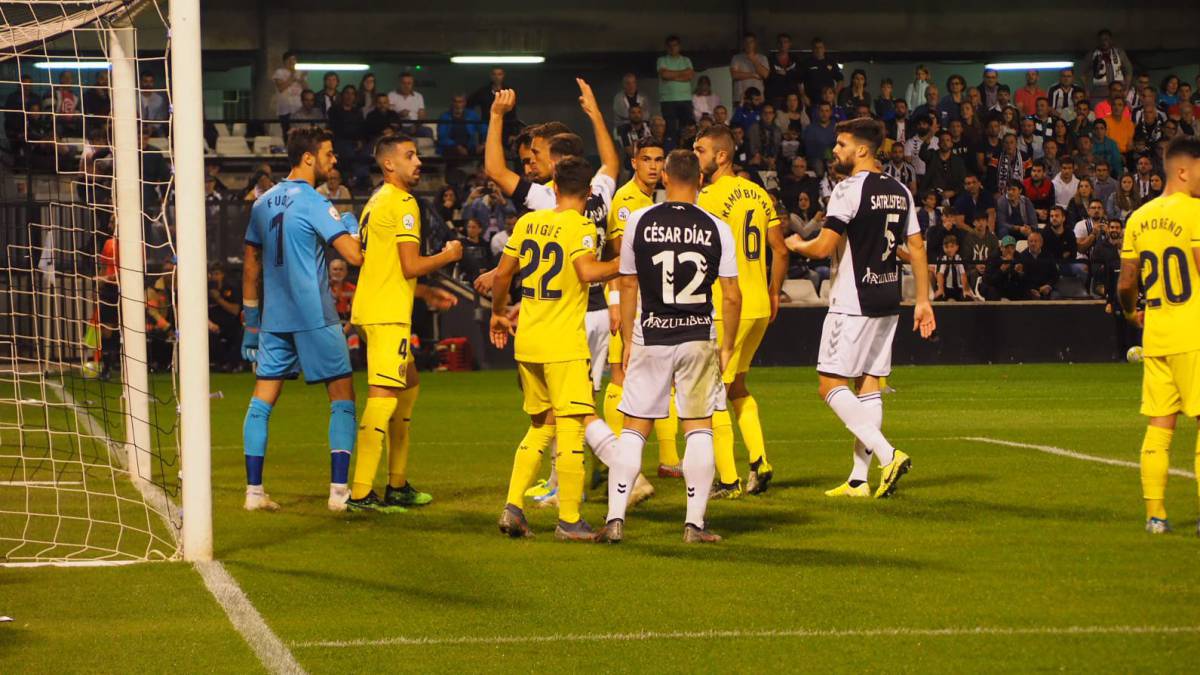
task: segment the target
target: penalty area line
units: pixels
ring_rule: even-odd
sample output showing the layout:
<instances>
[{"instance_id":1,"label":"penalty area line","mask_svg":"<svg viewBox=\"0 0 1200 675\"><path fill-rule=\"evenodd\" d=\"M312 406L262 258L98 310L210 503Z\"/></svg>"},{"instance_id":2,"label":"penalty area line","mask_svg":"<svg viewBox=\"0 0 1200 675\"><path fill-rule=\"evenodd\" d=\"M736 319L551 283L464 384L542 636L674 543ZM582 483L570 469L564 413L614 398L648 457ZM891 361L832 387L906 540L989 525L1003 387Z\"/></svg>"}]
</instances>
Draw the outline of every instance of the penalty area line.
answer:
<instances>
[{"instance_id":1,"label":"penalty area line","mask_svg":"<svg viewBox=\"0 0 1200 675\"><path fill-rule=\"evenodd\" d=\"M1109 465L1136 469L1140 469L1140 465L1136 462L1086 454L1053 446L1025 443L987 437L961 437L961 440L1034 450L1048 454L1080 460ZM1169 475L1195 479L1197 474L1187 470L1176 468L1169 468Z\"/></svg>"},{"instance_id":2,"label":"penalty area line","mask_svg":"<svg viewBox=\"0 0 1200 675\"><path fill-rule=\"evenodd\" d=\"M1066 636L1123 635L1200 634L1200 626L1119 626L1110 626L974 627L843 629L800 628L796 629L676 631L647 631L616 633L533 635L525 636L395 637L388 638L335 641L306 641L290 643L293 648L347 648L401 646L454 646L552 643L563 642L629 642L684 639L745 638L826 638L980 636Z\"/></svg>"}]
</instances>

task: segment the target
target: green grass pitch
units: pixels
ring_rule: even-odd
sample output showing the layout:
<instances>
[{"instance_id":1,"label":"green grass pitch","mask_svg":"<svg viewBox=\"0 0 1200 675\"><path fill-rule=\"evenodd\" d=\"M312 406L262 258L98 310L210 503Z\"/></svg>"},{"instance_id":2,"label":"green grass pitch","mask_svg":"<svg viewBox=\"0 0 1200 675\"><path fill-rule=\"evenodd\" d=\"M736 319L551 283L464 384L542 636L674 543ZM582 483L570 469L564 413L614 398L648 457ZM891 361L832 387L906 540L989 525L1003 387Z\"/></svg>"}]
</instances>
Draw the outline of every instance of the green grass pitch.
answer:
<instances>
[{"instance_id":1,"label":"green grass pitch","mask_svg":"<svg viewBox=\"0 0 1200 675\"><path fill-rule=\"evenodd\" d=\"M553 512L529 509L537 539L511 542L496 531L514 448L525 427L513 373L423 374L413 433L411 480L436 496L433 505L394 516L335 515L327 511L326 403L323 388L289 383L272 419L265 485L283 508L276 514L242 512L241 421L252 378L214 375L213 466L216 553L272 628L309 672L429 672L830 670L981 671L1186 671L1200 661L1200 540L1196 536L1196 481L1172 476L1167 495L1176 534L1155 539L1144 533L1137 470L959 438L968 435L1057 447L1135 463L1144 423L1137 413L1140 371L1135 365L1051 365L898 368L891 382L900 391L885 398L885 433L913 457L914 467L892 500L838 501L821 494L844 479L850 464L850 436L817 396L811 369L756 369L751 375L776 476L768 495L710 505L710 527L728 538L716 547L686 547L680 542L685 493L681 482L654 478L657 496L631 513L623 545L567 545L552 540ZM0 613L16 620L0 625L0 670L7 672L260 672L262 666L185 563L155 563L104 569L0 569ZM1173 467L1193 471L1196 425L1183 422L1173 444ZM605 517L601 494L591 493L583 515L596 525ZM658 459L653 441L644 457L648 473Z\"/></svg>"}]
</instances>

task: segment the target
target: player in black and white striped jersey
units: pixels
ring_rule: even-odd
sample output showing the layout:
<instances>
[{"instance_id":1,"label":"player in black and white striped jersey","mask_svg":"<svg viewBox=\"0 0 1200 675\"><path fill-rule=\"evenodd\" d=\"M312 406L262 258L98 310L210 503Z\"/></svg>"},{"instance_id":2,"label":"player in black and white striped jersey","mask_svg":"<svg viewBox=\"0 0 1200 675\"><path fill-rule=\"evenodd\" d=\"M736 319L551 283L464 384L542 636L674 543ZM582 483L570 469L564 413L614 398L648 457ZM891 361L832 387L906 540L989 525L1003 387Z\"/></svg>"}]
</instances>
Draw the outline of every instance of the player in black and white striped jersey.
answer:
<instances>
[{"instance_id":1,"label":"player in black and white striped jersey","mask_svg":"<svg viewBox=\"0 0 1200 675\"><path fill-rule=\"evenodd\" d=\"M721 539L706 529L705 513L715 471L712 417L715 410L725 410L725 389L720 375L733 356L741 307L735 244L729 225L695 204L700 184L700 162L691 150L675 150L667 157L663 175L667 201L637 210L627 219L620 255L621 330L624 346L625 385L618 410L625 415L624 426L610 465L608 519L603 538L614 543L623 539L626 508L642 459L642 450L654 420L668 417L671 391L674 386L676 407L686 441L682 469L688 495L684 542L711 543ZM724 337L718 355L712 291L720 283Z\"/></svg>"},{"instance_id":2,"label":"player in black and white striped jersey","mask_svg":"<svg viewBox=\"0 0 1200 675\"><path fill-rule=\"evenodd\" d=\"M837 170L848 177L837 185L828 203L826 223L818 237L807 242L794 235L787 242L790 250L813 259L833 258L830 305L823 329L818 363L820 394L856 437L854 468L847 482L825 493L830 496L871 496L867 475L873 453L884 470L875 497L889 496L912 464L907 454L894 448L881 433L882 407L880 379L890 374L892 343L897 325L901 298L901 267L898 248L902 241L907 243L907 253L917 285L913 328L926 338L937 328L929 298L929 276L924 241L918 225L913 197L906 186L880 171L875 157L885 135L880 122L862 118L838 123L834 153ZM850 387L851 381L857 384L857 397Z\"/></svg>"}]
</instances>

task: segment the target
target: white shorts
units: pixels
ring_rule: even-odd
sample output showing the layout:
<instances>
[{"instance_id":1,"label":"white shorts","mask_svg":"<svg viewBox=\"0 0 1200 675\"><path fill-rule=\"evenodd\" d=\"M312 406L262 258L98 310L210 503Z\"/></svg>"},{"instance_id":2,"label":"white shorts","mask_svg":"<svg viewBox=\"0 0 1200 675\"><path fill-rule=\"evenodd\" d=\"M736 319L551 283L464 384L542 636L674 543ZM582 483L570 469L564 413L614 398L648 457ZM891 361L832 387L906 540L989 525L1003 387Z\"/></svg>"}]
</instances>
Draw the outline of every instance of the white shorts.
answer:
<instances>
[{"instance_id":1,"label":"white shorts","mask_svg":"<svg viewBox=\"0 0 1200 675\"><path fill-rule=\"evenodd\" d=\"M893 340L898 323L898 315L873 317L838 314L830 312L824 321L819 351L817 369L819 373L851 379L864 375L883 377L890 374Z\"/></svg>"},{"instance_id":2,"label":"white shorts","mask_svg":"<svg viewBox=\"0 0 1200 675\"><path fill-rule=\"evenodd\" d=\"M662 419L668 417L671 388L675 386L675 400L679 419L702 419L711 417L715 410L726 410L725 389L721 379L717 345L714 341L691 341L676 345L634 345L626 373L622 399L617 409L623 414L644 419Z\"/></svg>"},{"instance_id":3,"label":"white shorts","mask_svg":"<svg viewBox=\"0 0 1200 675\"><path fill-rule=\"evenodd\" d=\"M605 366L608 360L608 346L610 335L609 330L610 322L609 311L605 309L586 312L585 323L587 340L591 357L590 374L594 391L599 391Z\"/></svg>"}]
</instances>

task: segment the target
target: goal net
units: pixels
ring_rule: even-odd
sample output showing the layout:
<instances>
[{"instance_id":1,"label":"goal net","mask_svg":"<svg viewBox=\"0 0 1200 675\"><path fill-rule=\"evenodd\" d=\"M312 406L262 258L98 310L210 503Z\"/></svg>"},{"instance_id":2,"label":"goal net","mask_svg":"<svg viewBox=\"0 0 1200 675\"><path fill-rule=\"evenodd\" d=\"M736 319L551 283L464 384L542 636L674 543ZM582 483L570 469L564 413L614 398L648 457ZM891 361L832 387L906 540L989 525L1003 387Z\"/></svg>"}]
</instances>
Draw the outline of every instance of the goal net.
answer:
<instances>
[{"instance_id":1,"label":"goal net","mask_svg":"<svg viewBox=\"0 0 1200 675\"><path fill-rule=\"evenodd\" d=\"M109 564L178 558L181 552L180 471L175 264L176 240L173 181L170 35L166 1L74 2L0 2L0 97L5 134L0 141L0 497L0 564Z\"/></svg>"}]
</instances>

